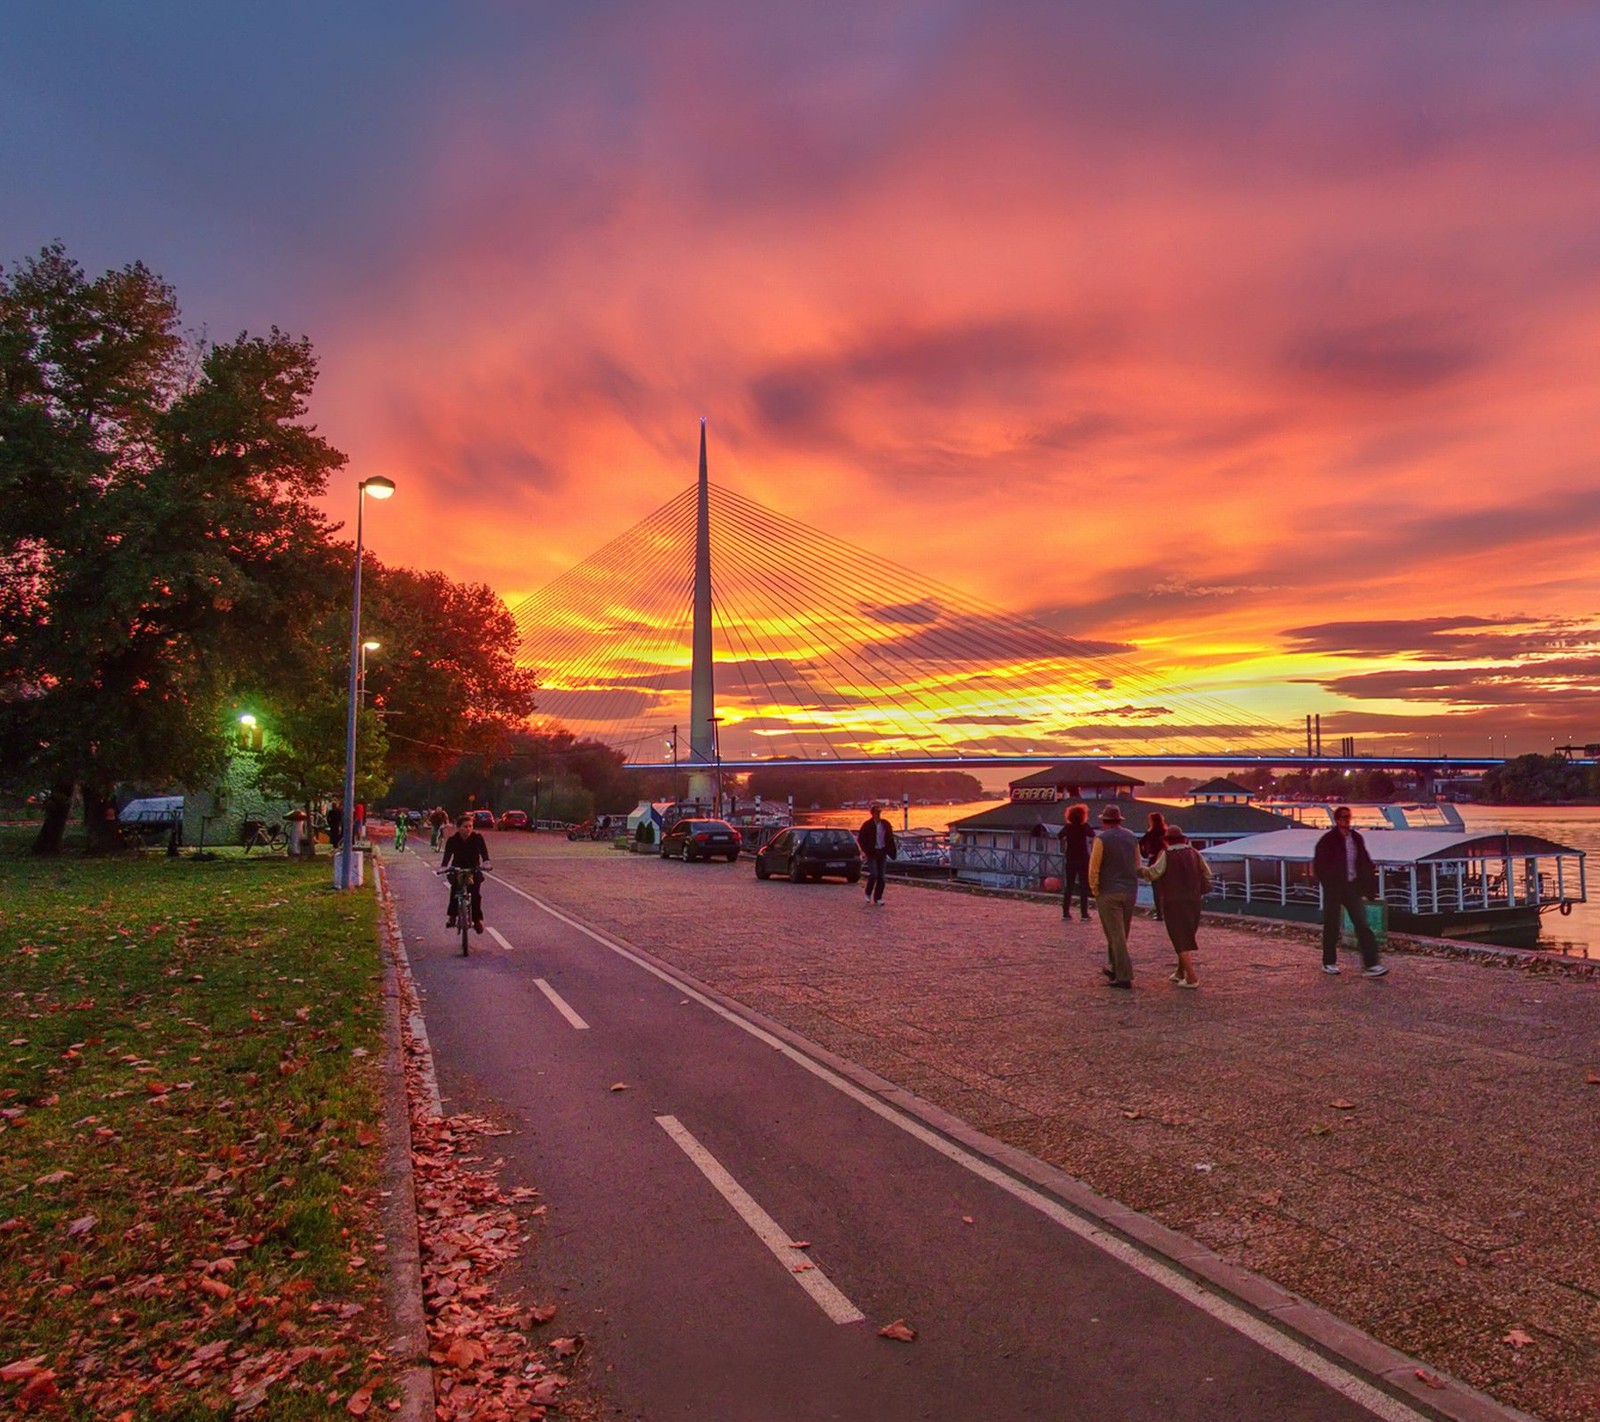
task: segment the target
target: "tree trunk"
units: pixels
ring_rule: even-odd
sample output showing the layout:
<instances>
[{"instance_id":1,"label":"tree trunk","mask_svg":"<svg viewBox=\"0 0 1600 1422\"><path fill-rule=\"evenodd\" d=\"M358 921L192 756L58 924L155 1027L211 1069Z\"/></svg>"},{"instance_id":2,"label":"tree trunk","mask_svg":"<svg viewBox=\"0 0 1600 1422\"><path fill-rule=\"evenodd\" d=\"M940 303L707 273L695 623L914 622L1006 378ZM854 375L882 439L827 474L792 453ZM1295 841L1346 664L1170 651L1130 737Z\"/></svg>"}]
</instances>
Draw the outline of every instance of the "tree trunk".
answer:
<instances>
[{"instance_id":1,"label":"tree trunk","mask_svg":"<svg viewBox=\"0 0 1600 1422\"><path fill-rule=\"evenodd\" d=\"M60 853L65 829L69 817L74 787L74 781L62 780L53 785L46 800L43 820L30 852L37 856L53 856Z\"/></svg>"},{"instance_id":2,"label":"tree trunk","mask_svg":"<svg viewBox=\"0 0 1600 1422\"><path fill-rule=\"evenodd\" d=\"M116 808L111 793L86 782L81 788L85 828L87 836L89 854L106 854L121 850L124 846L116 816Z\"/></svg>"}]
</instances>

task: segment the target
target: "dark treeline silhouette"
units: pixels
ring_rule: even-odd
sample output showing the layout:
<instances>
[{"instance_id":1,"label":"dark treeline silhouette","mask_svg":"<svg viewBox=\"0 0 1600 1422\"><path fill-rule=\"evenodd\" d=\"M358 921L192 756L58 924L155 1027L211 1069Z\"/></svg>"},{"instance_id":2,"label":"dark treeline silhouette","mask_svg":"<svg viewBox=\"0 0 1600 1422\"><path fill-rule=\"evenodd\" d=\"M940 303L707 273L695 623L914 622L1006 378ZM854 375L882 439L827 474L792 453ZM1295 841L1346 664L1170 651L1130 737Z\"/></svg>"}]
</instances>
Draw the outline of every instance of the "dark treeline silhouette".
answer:
<instances>
[{"instance_id":1,"label":"dark treeline silhouette","mask_svg":"<svg viewBox=\"0 0 1600 1422\"><path fill-rule=\"evenodd\" d=\"M819 770L779 764L749 772L744 781L744 795L782 802L792 795L797 808L836 808L852 801L876 799L897 804L905 794L913 801L971 801L986 798L981 782L970 773L955 771L920 771L885 768L881 770Z\"/></svg>"}]
</instances>

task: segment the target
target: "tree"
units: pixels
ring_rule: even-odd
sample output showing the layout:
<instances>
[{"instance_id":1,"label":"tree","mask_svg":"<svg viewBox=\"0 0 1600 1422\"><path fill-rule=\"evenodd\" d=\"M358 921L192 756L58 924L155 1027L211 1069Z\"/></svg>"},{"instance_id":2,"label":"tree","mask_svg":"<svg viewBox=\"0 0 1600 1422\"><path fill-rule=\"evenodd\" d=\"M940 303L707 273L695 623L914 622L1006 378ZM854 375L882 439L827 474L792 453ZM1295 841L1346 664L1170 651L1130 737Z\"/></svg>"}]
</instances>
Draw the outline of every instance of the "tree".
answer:
<instances>
[{"instance_id":1,"label":"tree","mask_svg":"<svg viewBox=\"0 0 1600 1422\"><path fill-rule=\"evenodd\" d=\"M535 705L535 675L515 665L514 652L519 640L514 619L502 600L487 586L454 582L442 573L389 568L370 558L363 564L363 629L382 643L382 653L367 664L368 702L383 715L390 740L390 770L440 771L464 753L493 759L509 751Z\"/></svg>"},{"instance_id":2,"label":"tree","mask_svg":"<svg viewBox=\"0 0 1600 1422\"><path fill-rule=\"evenodd\" d=\"M227 755L226 705L240 678L259 676L293 651L280 632L315 602L327 522L312 502L345 459L303 422L317 370L310 346L277 332L198 349L184 347L173 290L138 263L90 281L58 244L0 277L0 750L0 778L49 786L51 795L35 852L58 851L74 788L80 789L92 843L116 783L125 779L195 783L216 771Z\"/></svg>"}]
</instances>

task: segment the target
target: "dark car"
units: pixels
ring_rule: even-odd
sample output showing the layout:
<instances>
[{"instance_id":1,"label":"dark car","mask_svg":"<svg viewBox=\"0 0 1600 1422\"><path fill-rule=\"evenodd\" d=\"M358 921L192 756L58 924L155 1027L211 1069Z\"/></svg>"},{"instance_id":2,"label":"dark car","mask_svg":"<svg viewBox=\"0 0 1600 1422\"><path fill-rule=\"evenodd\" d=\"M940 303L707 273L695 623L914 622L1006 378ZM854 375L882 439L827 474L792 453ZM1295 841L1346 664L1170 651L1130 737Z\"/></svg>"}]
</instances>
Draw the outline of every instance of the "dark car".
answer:
<instances>
[{"instance_id":1,"label":"dark car","mask_svg":"<svg viewBox=\"0 0 1600 1422\"><path fill-rule=\"evenodd\" d=\"M492 830L496 828L495 816L492 811L483 809L472 811L472 827L473 831Z\"/></svg>"},{"instance_id":2,"label":"dark car","mask_svg":"<svg viewBox=\"0 0 1600 1422\"><path fill-rule=\"evenodd\" d=\"M527 813L519 810L508 810L500 815L497 826L501 830L526 830L530 828L530 822Z\"/></svg>"},{"instance_id":3,"label":"dark car","mask_svg":"<svg viewBox=\"0 0 1600 1422\"><path fill-rule=\"evenodd\" d=\"M724 857L731 863L738 859L742 842L739 832L725 821L713 819L683 819L671 826L662 839L660 850L661 858L680 857L686 862L695 859L708 859L714 856Z\"/></svg>"},{"instance_id":4,"label":"dark car","mask_svg":"<svg viewBox=\"0 0 1600 1422\"><path fill-rule=\"evenodd\" d=\"M758 879L765 880L775 875L786 875L794 883L808 879L819 880L826 875L841 876L852 883L859 882L862 872L862 856L855 837L848 829L823 827L796 827L782 830L755 854L755 874Z\"/></svg>"}]
</instances>

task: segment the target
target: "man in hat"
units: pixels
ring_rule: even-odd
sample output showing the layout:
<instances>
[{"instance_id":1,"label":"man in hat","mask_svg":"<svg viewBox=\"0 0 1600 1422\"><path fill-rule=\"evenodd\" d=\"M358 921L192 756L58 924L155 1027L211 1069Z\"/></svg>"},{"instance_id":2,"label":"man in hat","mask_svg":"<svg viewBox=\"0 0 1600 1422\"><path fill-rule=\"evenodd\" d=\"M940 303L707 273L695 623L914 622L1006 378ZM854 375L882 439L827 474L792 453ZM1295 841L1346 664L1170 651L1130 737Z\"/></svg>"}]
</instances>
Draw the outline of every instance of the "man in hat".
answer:
<instances>
[{"instance_id":1,"label":"man in hat","mask_svg":"<svg viewBox=\"0 0 1600 1422\"><path fill-rule=\"evenodd\" d=\"M1132 987L1132 967L1127 945L1139 879L1139 839L1122 825L1122 811L1114 804L1107 804L1101 812L1101 830L1092 847L1088 874L1090 887L1107 943L1109 965L1102 969L1110 987L1127 990Z\"/></svg>"},{"instance_id":2,"label":"man in hat","mask_svg":"<svg viewBox=\"0 0 1600 1422\"><path fill-rule=\"evenodd\" d=\"M881 816L882 806L874 802L870 808L869 818L858 829L857 838L862 853L866 872L864 890L866 904L881 905L883 897L886 871L886 861L897 857L897 847L892 828Z\"/></svg>"}]
</instances>

